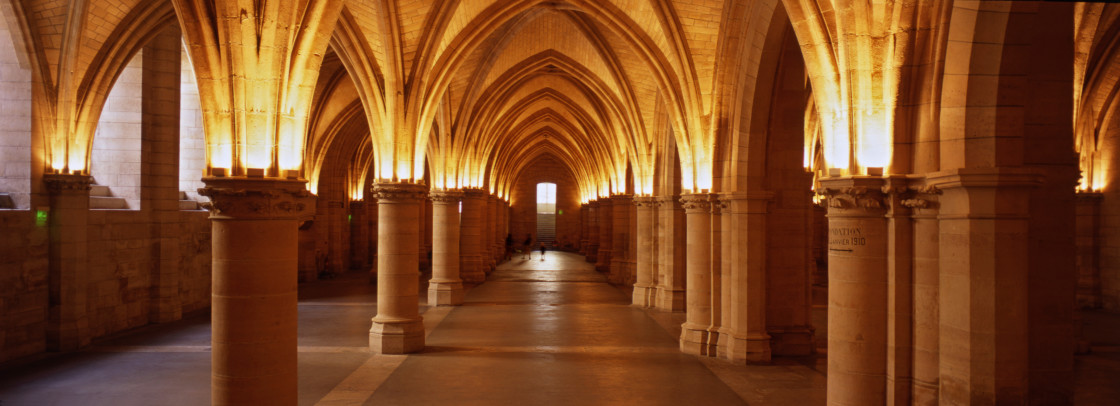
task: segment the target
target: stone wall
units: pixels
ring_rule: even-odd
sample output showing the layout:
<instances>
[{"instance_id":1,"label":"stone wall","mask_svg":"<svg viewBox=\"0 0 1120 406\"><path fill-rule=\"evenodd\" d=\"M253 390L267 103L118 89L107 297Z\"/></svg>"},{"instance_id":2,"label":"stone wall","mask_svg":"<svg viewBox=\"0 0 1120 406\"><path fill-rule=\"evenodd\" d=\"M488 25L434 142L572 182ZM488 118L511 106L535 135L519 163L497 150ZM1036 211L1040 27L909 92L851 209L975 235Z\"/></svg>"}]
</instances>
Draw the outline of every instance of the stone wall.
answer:
<instances>
[{"instance_id":1,"label":"stone wall","mask_svg":"<svg viewBox=\"0 0 1120 406\"><path fill-rule=\"evenodd\" d=\"M519 176L511 192L512 213L510 221L510 232L513 236L515 243L520 244L528 233L532 235L536 241L536 195L538 183L548 182L557 184L556 240L562 249L569 243L573 250L578 249L580 236L579 215L580 205L578 191L576 184L567 167L559 161L551 157L543 157L530 164Z\"/></svg>"},{"instance_id":2,"label":"stone wall","mask_svg":"<svg viewBox=\"0 0 1120 406\"><path fill-rule=\"evenodd\" d=\"M9 193L16 208L27 208L29 204L31 155L31 71L26 61L21 61L14 45L5 19L0 18L0 193Z\"/></svg>"},{"instance_id":3,"label":"stone wall","mask_svg":"<svg viewBox=\"0 0 1120 406\"><path fill-rule=\"evenodd\" d=\"M148 324L152 301L151 276L158 261L157 229L146 211L116 210L90 210L88 223L87 312L92 339ZM0 363L46 350L45 331L48 320L48 234L45 219L38 225L36 212L23 210L0 210ZM210 304L210 223L206 211L182 211L179 237L180 257L179 294L184 314L207 310Z\"/></svg>"},{"instance_id":4,"label":"stone wall","mask_svg":"<svg viewBox=\"0 0 1120 406\"><path fill-rule=\"evenodd\" d=\"M40 226L36 222L36 212L23 210L0 210L0 362L45 351L45 332L47 320L48 286L47 282L49 241L45 220Z\"/></svg>"}]
</instances>

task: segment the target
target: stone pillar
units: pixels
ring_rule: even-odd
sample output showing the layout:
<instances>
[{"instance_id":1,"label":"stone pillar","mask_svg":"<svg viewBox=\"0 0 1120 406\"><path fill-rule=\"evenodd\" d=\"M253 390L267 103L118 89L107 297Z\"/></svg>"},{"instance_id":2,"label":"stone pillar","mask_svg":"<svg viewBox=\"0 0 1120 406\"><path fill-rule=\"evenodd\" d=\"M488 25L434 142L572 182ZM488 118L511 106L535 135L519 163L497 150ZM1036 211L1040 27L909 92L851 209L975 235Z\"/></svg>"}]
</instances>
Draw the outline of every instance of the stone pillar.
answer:
<instances>
[{"instance_id":1,"label":"stone pillar","mask_svg":"<svg viewBox=\"0 0 1120 406\"><path fill-rule=\"evenodd\" d=\"M463 282L474 283L482 283L485 279L481 246L482 216L483 201L485 197L483 191L479 189L463 189L462 208L460 223L460 275Z\"/></svg>"},{"instance_id":2,"label":"stone pillar","mask_svg":"<svg viewBox=\"0 0 1120 406\"><path fill-rule=\"evenodd\" d=\"M614 284L626 284L628 277L627 264L630 236L630 210L633 205L633 195L617 195L611 197L612 241L612 249L608 280Z\"/></svg>"},{"instance_id":3,"label":"stone pillar","mask_svg":"<svg viewBox=\"0 0 1120 406\"><path fill-rule=\"evenodd\" d=\"M726 351L721 356L737 363L769 362L771 358L771 337L768 333L767 315L767 255L768 247L767 208L773 193L759 191L747 194L728 194L720 196L720 201L725 205L724 214L728 221L724 229L727 251L723 256L730 266L728 278L724 283L730 288L724 310L726 317L725 327L728 332L720 343L725 344Z\"/></svg>"},{"instance_id":4,"label":"stone pillar","mask_svg":"<svg viewBox=\"0 0 1120 406\"><path fill-rule=\"evenodd\" d=\"M637 253L638 249L637 232L637 211L638 207L632 204L627 207L627 212L629 216L628 244L627 256L625 261L627 278L625 284L632 287L637 281Z\"/></svg>"},{"instance_id":5,"label":"stone pillar","mask_svg":"<svg viewBox=\"0 0 1120 406\"><path fill-rule=\"evenodd\" d=\"M580 213L579 218L580 220L578 252L583 255L588 255L587 251L588 239L588 228L589 226L588 221L589 205L585 203L580 205Z\"/></svg>"},{"instance_id":6,"label":"stone pillar","mask_svg":"<svg viewBox=\"0 0 1120 406\"><path fill-rule=\"evenodd\" d=\"M477 242L481 264L481 268L485 276L493 271L493 266L491 254L491 248L489 239L493 229L491 208L493 199L485 190L480 190L478 211L480 220L478 241Z\"/></svg>"},{"instance_id":7,"label":"stone pillar","mask_svg":"<svg viewBox=\"0 0 1120 406\"><path fill-rule=\"evenodd\" d=\"M369 235L366 203L362 201L352 201L350 204L350 242L351 240L350 260L351 268L359 268L363 269L367 264L367 259L369 255Z\"/></svg>"},{"instance_id":8,"label":"stone pillar","mask_svg":"<svg viewBox=\"0 0 1120 406\"><path fill-rule=\"evenodd\" d=\"M490 250L490 270L493 271L504 254L504 247L498 236L500 232L500 215L499 206L501 202L495 195L489 195L489 206L491 222L490 234L488 234L486 240Z\"/></svg>"},{"instance_id":9,"label":"stone pillar","mask_svg":"<svg viewBox=\"0 0 1120 406\"><path fill-rule=\"evenodd\" d=\"M198 191L212 200L205 206L211 211L213 276L211 317L212 329L212 404L294 404L297 398L297 267L298 227L301 217L311 215L314 205L304 181L272 179L203 178L206 186Z\"/></svg>"},{"instance_id":10,"label":"stone pillar","mask_svg":"<svg viewBox=\"0 0 1120 406\"><path fill-rule=\"evenodd\" d=\"M881 191L884 179L872 177L841 177L821 179L821 192L827 196L829 233L828 369L827 399L829 405L877 405L886 403L887 326L888 306L888 225L885 219L886 210Z\"/></svg>"},{"instance_id":11,"label":"stone pillar","mask_svg":"<svg viewBox=\"0 0 1120 406\"><path fill-rule=\"evenodd\" d=\"M373 187L379 204L377 315L373 318L370 333L370 350L378 354L399 354L416 352L424 348L424 328L419 311L419 275L418 252L420 237L420 207L426 193L426 186L407 183L378 183Z\"/></svg>"},{"instance_id":12,"label":"stone pillar","mask_svg":"<svg viewBox=\"0 0 1120 406\"><path fill-rule=\"evenodd\" d=\"M47 174L42 177L49 193L50 210L48 214L49 234L49 295L48 322L46 328L46 347L48 351L71 351L88 345L91 339L87 312L87 275L88 271L87 234L91 178L85 175L71 175Z\"/></svg>"},{"instance_id":13,"label":"stone pillar","mask_svg":"<svg viewBox=\"0 0 1120 406\"><path fill-rule=\"evenodd\" d=\"M913 372L913 301L913 223L910 208L903 204L903 199L911 196L906 178L898 175L885 178L885 185L880 189L885 193L884 200L886 212L888 245L887 250L887 352L886 377L887 381L886 396L888 404L893 405L910 404Z\"/></svg>"},{"instance_id":14,"label":"stone pillar","mask_svg":"<svg viewBox=\"0 0 1120 406\"><path fill-rule=\"evenodd\" d=\"M645 308L651 308L655 306L657 289L656 284L657 278L656 259L657 253L654 235L654 229L657 213L655 205L655 198L638 196L633 199L634 203L637 207L637 216L636 220L637 230L636 277L632 297L632 304Z\"/></svg>"},{"instance_id":15,"label":"stone pillar","mask_svg":"<svg viewBox=\"0 0 1120 406\"><path fill-rule=\"evenodd\" d=\"M588 211L587 216L587 221L588 225L587 229L588 243L586 247L586 258L587 262L596 263L598 259L600 231L599 212L601 209L601 202L597 200L588 203L587 206Z\"/></svg>"},{"instance_id":16,"label":"stone pillar","mask_svg":"<svg viewBox=\"0 0 1120 406\"><path fill-rule=\"evenodd\" d=\"M462 196L462 192L458 191L431 192L430 197L433 203L433 271L428 290L428 305L433 306L460 305L463 301L463 288L459 273L460 225L459 206Z\"/></svg>"},{"instance_id":17,"label":"stone pillar","mask_svg":"<svg viewBox=\"0 0 1120 406\"><path fill-rule=\"evenodd\" d=\"M330 225L328 233L328 243L327 252L329 260L328 272L335 275L342 273L346 268L346 264L348 257L346 253L346 247L349 245L344 235L350 231L349 224L347 220L348 212L343 201L329 201L327 205L327 212Z\"/></svg>"},{"instance_id":18,"label":"stone pillar","mask_svg":"<svg viewBox=\"0 0 1120 406\"><path fill-rule=\"evenodd\" d=\"M182 303L179 290L180 262L180 216L178 204L179 184L179 135L181 67L181 32L176 28L165 29L145 46L142 53L143 63L142 113L141 198L141 209L150 213L156 240L157 259L151 273L151 301L149 320L155 324L182 319Z\"/></svg>"},{"instance_id":19,"label":"stone pillar","mask_svg":"<svg viewBox=\"0 0 1120 406\"><path fill-rule=\"evenodd\" d=\"M429 215L427 208L428 203L427 199L422 199L417 207L417 213L416 215L418 223L416 227L418 227L417 231L419 236L417 240L417 271L421 270L430 271L430 262L427 254L429 248L426 236L430 235L431 231L428 227Z\"/></svg>"},{"instance_id":20,"label":"stone pillar","mask_svg":"<svg viewBox=\"0 0 1120 406\"><path fill-rule=\"evenodd\" d=\"M711 243L711 206L709 194L685 194L680 197L687 217L687 267L686 321L682 325L680 344L681 351L689 354L700 355L711 355L709 328L712 322L711 293L712 272L711 259L712 248Z\"/></svg>"},{"instance_id":21,"label":"stone pillar","mask_svg":"<svg viewBox=\"0 0 1120 406\"><path fill-rule=\"evenodd\" d=\"M1077 303L1080 308L1102 308L1102 292L1100 268L1100 249L1101 241L1100 234L1102 193L1078 192L1076 199L1076 245L1078 274Z\"/></svg>"},{"instance_id":22,"label":"stone pillar","mask_svg":"<svg viewBox=\"0 0 1120 406\"><path fill-rule=\"evenodd\" d=\"M379 223L379 216L378 203L376 198L372 191L368 193L366 205L366 216L369 220L368 225L369 253L367 260L369 268L369 282L374 283L377 279L377 263Z\"/></svg>"},{"instance_id":23,"label":"stone pillar","mask_svg":"<svg viewBox=\"0 0 1120 406\"><path fill-rule=\"evenodd\" d=\"M726 328L727 316L723 312L725 303L730 295L729 289L730 285L723 282L730 279L730 263L723 256L730 248L730 239L724 239L722 233L725 228L730 228L730 216L725 215L726 209L726 203L718 200L716 194L710 194L711 212L710 242L711 250L711 298L710 302L711 314L711 323L708 329L709 333L708 356L717 356L727 353L727 343L725 337L729 332Z\"/></svg>"},{"instance_id":24,"label":"stone pillar","mask_svg":"<svg viewBox=\"0 0 1120 406\"><path fill-rule=\"evenodd\" d=\"M1028 336L1028 233L1030 188L1039 184L1039 176L1026 170L975 168L939 172L928 179L929 184L941 190L939 220L939 283L940 303L939 366L940 402L948 404L1026 404L1029 365ZM1052 349L1057 353L1072 352L1073 348ZM830 342L829 357L833 353Z\"/></svg>"},{"instance_id":25,"label":"stone pillar","mask_svg":"<svg viewBox=\"0 0 1120 406\"><path fill-rule=\"evenodd\" d=\"M676 196L655 197L659 219L657 223L658 263L657 309L665 311L686 311L685 296L686 266L687 262L686 249L686 216L680 201Z\"/></svg>"},{"instance_id":26,"label":"stone pillar","mask_svg":"<svg viewBox=\"0 0 1120 406\"><path fill-rule=\"evenodd\" d=\"M612 258L613 242L613 221L612 217L613 211L613 200L609 197L600 199L600 206L598 211L599 227L599 249L595 266L597 271L607 273L609 279L609 271Z\"/></svg>"},{"instance_id":27,"label":"stone pillar","mask_svg":"<svg viewBox=\"0 0 1120 406\"><path fill-rule=\"evenodd\" d=\"M913 367L911 395L911 403L926 405L938 404L939 346L939 230L936 189L921 188L919 194L909 201L902 202L912 209L914 250L913 254L913 353L912 357Z\"/></svg>"}]
</instances>

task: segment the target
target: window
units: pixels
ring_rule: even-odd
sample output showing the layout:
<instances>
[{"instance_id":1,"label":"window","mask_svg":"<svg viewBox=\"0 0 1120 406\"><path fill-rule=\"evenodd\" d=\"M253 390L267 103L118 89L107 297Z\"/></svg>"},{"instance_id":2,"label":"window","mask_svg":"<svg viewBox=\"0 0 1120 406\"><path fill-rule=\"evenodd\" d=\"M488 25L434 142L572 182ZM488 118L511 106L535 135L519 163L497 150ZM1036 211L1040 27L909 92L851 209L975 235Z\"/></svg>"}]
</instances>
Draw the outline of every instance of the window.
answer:
<instances>
[{"instance_id":1,"label":"window","mask_svg":"<svg viewBox=\"0 0 1120 406\"><path fill-rule=\"evenodd\" d=\"M555 239L556 217L556 199L557 185L553 183L539 183L537 186L537 240L541 243L548 245L552 243Z\"/></svg>"}]
</instances>

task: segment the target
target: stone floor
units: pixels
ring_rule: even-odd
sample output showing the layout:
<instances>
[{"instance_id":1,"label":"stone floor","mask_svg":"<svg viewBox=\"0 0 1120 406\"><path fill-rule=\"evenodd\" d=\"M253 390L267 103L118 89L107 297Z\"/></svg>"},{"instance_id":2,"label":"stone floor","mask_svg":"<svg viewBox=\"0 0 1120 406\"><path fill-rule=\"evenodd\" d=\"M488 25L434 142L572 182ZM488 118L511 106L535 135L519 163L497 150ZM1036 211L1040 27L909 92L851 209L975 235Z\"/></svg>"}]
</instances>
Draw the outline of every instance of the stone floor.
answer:
<instances>
[{"instance_id":1,"label":"stone floor","mask_svg":"<svg viewBox=\"0 0 1120 406\"><path fill-rule=\"evenodd\" d=\"M375 286L365 283L365 274L358 273L300 286L299 403L304 405L399 404L738 404L799 405L824 403L824 358L776 359L773 365L741 366L714 359L684 355L678 351L676 338L684 314L646 311L629 306L629 292L612 286L578 255L549 252L542 262L538 252L531 259L515 258L490 275L487 282L468 291L464 306L429 308L421 302L428 333L425 351L407 356L370 356L367 351L369 320L376 311ZM209 319L196 316L180 322L149 327L100 341L85 351L44 356L7 367L0 375L0 405L195 405L209 403ZM1120 394L1120 315L1092 313L1085 315L1086 336L1096 351L1077 358L1077 404L1111 404ZM816 300L814 320L824 321L824 302ZM823 324L816 334L824 338Z\"/></svg>"}]
</instances>

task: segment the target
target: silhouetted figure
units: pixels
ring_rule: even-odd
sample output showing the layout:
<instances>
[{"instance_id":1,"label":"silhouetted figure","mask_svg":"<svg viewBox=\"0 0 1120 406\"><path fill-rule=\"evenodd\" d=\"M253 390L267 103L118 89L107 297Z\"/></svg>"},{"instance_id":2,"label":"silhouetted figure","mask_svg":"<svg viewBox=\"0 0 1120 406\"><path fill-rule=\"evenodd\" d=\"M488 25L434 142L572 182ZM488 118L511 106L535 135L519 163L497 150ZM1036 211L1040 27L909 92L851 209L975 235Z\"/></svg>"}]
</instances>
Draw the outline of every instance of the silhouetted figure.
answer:
<instances>
[{"instance_id":1,"label":"silhouetted figure","mask_svg":"<svg viewBox=\"0 0 1120 406\"><path fill-rule=\"evenodd\" d=\"M546 247L544 243L542 242L540 245L539 249L541 254L541 261L545 261L544 260L546 249Z\"/></svg>"},{"instance_id":2,"label":"silhouetted figure","mask_svg":"<svg viewBox=\"0 0 1120 406\"><path fill-rule=\"evenodd\" d=\"M512 257L513 245L513 241L512 234L507 234L505 242L505 251L506 255L505 258L508 262Z\"/></svg>"}]
</instances>

